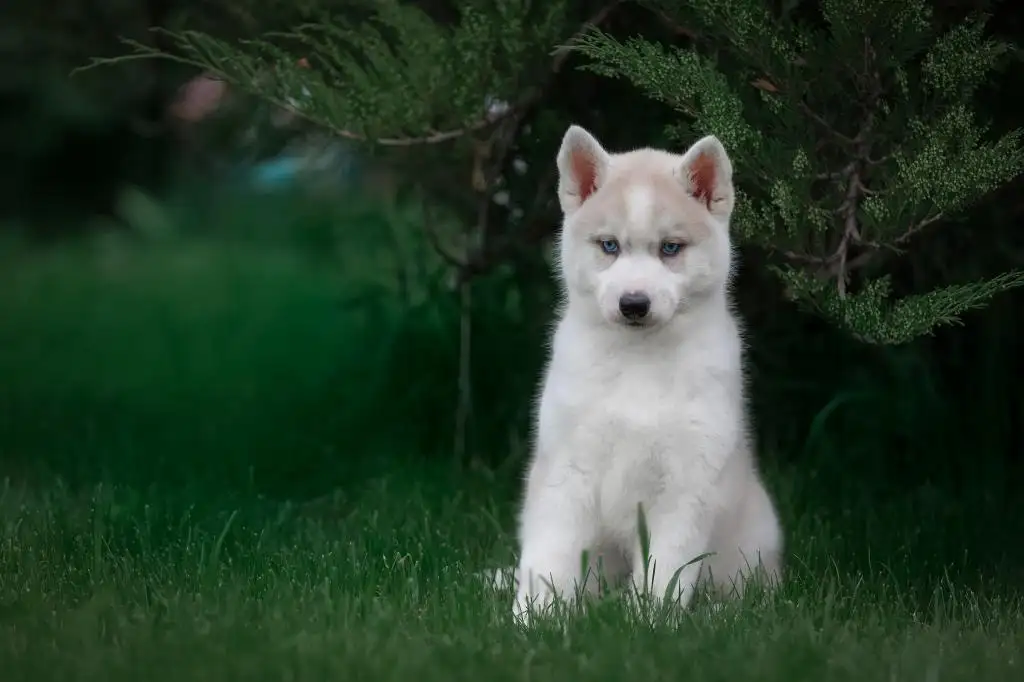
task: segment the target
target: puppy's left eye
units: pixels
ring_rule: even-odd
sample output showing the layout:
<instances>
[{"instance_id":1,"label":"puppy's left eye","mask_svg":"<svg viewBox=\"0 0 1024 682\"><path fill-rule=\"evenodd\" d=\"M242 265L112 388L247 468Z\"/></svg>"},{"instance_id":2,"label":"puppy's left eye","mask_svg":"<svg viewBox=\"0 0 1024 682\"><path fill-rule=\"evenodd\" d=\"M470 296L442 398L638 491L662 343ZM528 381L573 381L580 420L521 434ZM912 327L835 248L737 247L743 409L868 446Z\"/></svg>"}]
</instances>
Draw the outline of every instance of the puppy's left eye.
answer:
<instances>
[{"instance_id":1,"label":"puppy's left eye","mask_svg":"<svg viewBox=\"0 0 1024 682\"><path fill-rule=\"evenodd\" d=\"M682 244L678 242L666 241L661 244L660 250L662 255L665 256L670 257L678 255L682 249Z\"/></svg>"}]
</instances>

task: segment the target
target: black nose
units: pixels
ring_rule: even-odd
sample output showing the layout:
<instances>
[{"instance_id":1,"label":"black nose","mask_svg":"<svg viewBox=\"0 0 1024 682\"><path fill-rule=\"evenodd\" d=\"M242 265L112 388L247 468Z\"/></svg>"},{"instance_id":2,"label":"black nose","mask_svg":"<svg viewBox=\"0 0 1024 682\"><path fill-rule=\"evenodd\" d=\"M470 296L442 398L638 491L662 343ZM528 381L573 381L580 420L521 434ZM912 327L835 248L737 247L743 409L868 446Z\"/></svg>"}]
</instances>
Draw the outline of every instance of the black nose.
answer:
<instances>
[{"instance_id":1,"label":"black nose","mask_svg":"<svg viewBox=\"0 0 1024 682\"><path fill-rule=\"evenodd\" d=\"M651 302L649 298L646 294L639 292L630 292L622 295L619 301L619 309L622 315L629 320L633 321L641 319L647 315L650 309Z\"/></svg>"}]
</instances>

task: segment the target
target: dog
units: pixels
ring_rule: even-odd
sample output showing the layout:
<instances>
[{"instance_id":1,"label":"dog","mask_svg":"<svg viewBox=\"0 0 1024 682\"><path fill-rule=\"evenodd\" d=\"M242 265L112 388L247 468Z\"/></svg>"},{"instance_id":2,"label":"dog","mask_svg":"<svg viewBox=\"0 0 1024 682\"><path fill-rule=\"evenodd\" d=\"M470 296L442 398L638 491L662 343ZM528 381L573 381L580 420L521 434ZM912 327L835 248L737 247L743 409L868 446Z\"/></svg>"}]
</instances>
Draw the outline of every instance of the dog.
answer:
<instances>
[{"instance_id":1,"label":"dog","mask_svg":"<svg viewBox=\"0 0 1024 682\"><path fill-rule=\"evenodd\" d=\"M557 601L600 591L601 578L643 580L646 594L687 607L704 580L720 593L740 594L754 578L773 586L781 578L783 539L779 518L756 465L746 406L742 335L728 296L735 261L729 226L735 202L732 164L721 142L714 135L700 139L682 155L649 148L611 154L586 129L572 124L565 133L557 156L558 196L563 215L555 259L563 294L536 410L532 449L518 525L520 559L512 579L517 583L513 615L525 623ZM498 571L497 581L510 577Z\"/></svg>"}]
</instances>

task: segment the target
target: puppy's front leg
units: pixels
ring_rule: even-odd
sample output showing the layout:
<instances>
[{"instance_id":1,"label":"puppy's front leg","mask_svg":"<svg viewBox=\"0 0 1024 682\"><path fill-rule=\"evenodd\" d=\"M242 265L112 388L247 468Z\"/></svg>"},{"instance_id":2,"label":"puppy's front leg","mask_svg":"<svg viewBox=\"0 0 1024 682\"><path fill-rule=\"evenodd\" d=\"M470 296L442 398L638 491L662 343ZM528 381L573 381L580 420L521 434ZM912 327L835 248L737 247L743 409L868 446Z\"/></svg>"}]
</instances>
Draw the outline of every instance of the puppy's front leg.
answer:
<instances>
[{"instance_id":1,"label":"puppy's front leg","mask_svg":"<svg viewBox=\"0 0 1024 682\"><path fill-rule=\"evenodd\" d=\"M572 475L565 476L554 482L548 477L541 478L534 473L528 486L520 523L521 556L517 574L519 582L513 613L519 619L527 623L531 609L536 613L546 611L557 597L567 601L574 597L576 589L586 589L596 582L596 578L584 574L583 553L593 550L596 528L592 511L588 511L585 482Z\"/></svg>"},{"instance_id":2,"label":"puppy's front leg","mask_svg":"<svg viewBox=\"0 0 1024 682\"><path fill-rule=\"evenodd\" d=\"M710 515L703 512L699 504L688 500L677 500L670 504L654 504L650 510L644 510L649 536L649 557L644 556L642 543L638 539L634 555L633 575L634 585L657 600L666 600L687 607L692 600L703 560L699 558L707 552L711 530ZM670 594L669 587L678 572L678 578Z\"/></svg>"}]
</instances>

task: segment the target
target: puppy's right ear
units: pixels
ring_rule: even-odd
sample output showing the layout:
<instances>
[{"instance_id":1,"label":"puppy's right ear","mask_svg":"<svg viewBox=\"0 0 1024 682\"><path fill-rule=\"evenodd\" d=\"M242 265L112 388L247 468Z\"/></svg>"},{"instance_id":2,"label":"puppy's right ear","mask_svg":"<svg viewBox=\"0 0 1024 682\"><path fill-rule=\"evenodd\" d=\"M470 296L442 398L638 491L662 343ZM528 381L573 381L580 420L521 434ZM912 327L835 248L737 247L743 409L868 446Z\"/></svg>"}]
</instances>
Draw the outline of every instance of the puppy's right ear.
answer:
<instances>
[{"instance_id":1,"label":"puppy's right ear","mask_svg":"<svg viewBox=\"0 0 1024 682\"><path fill-rule=\"evenodd\" d=\"M557 165L559 173L558 196L563 212L567 215L579 208L602 184L606 176L610 160L610 156L593 136L580 126L571 125L565 134L557 158Z\"/></svg>"}]
</instances>

